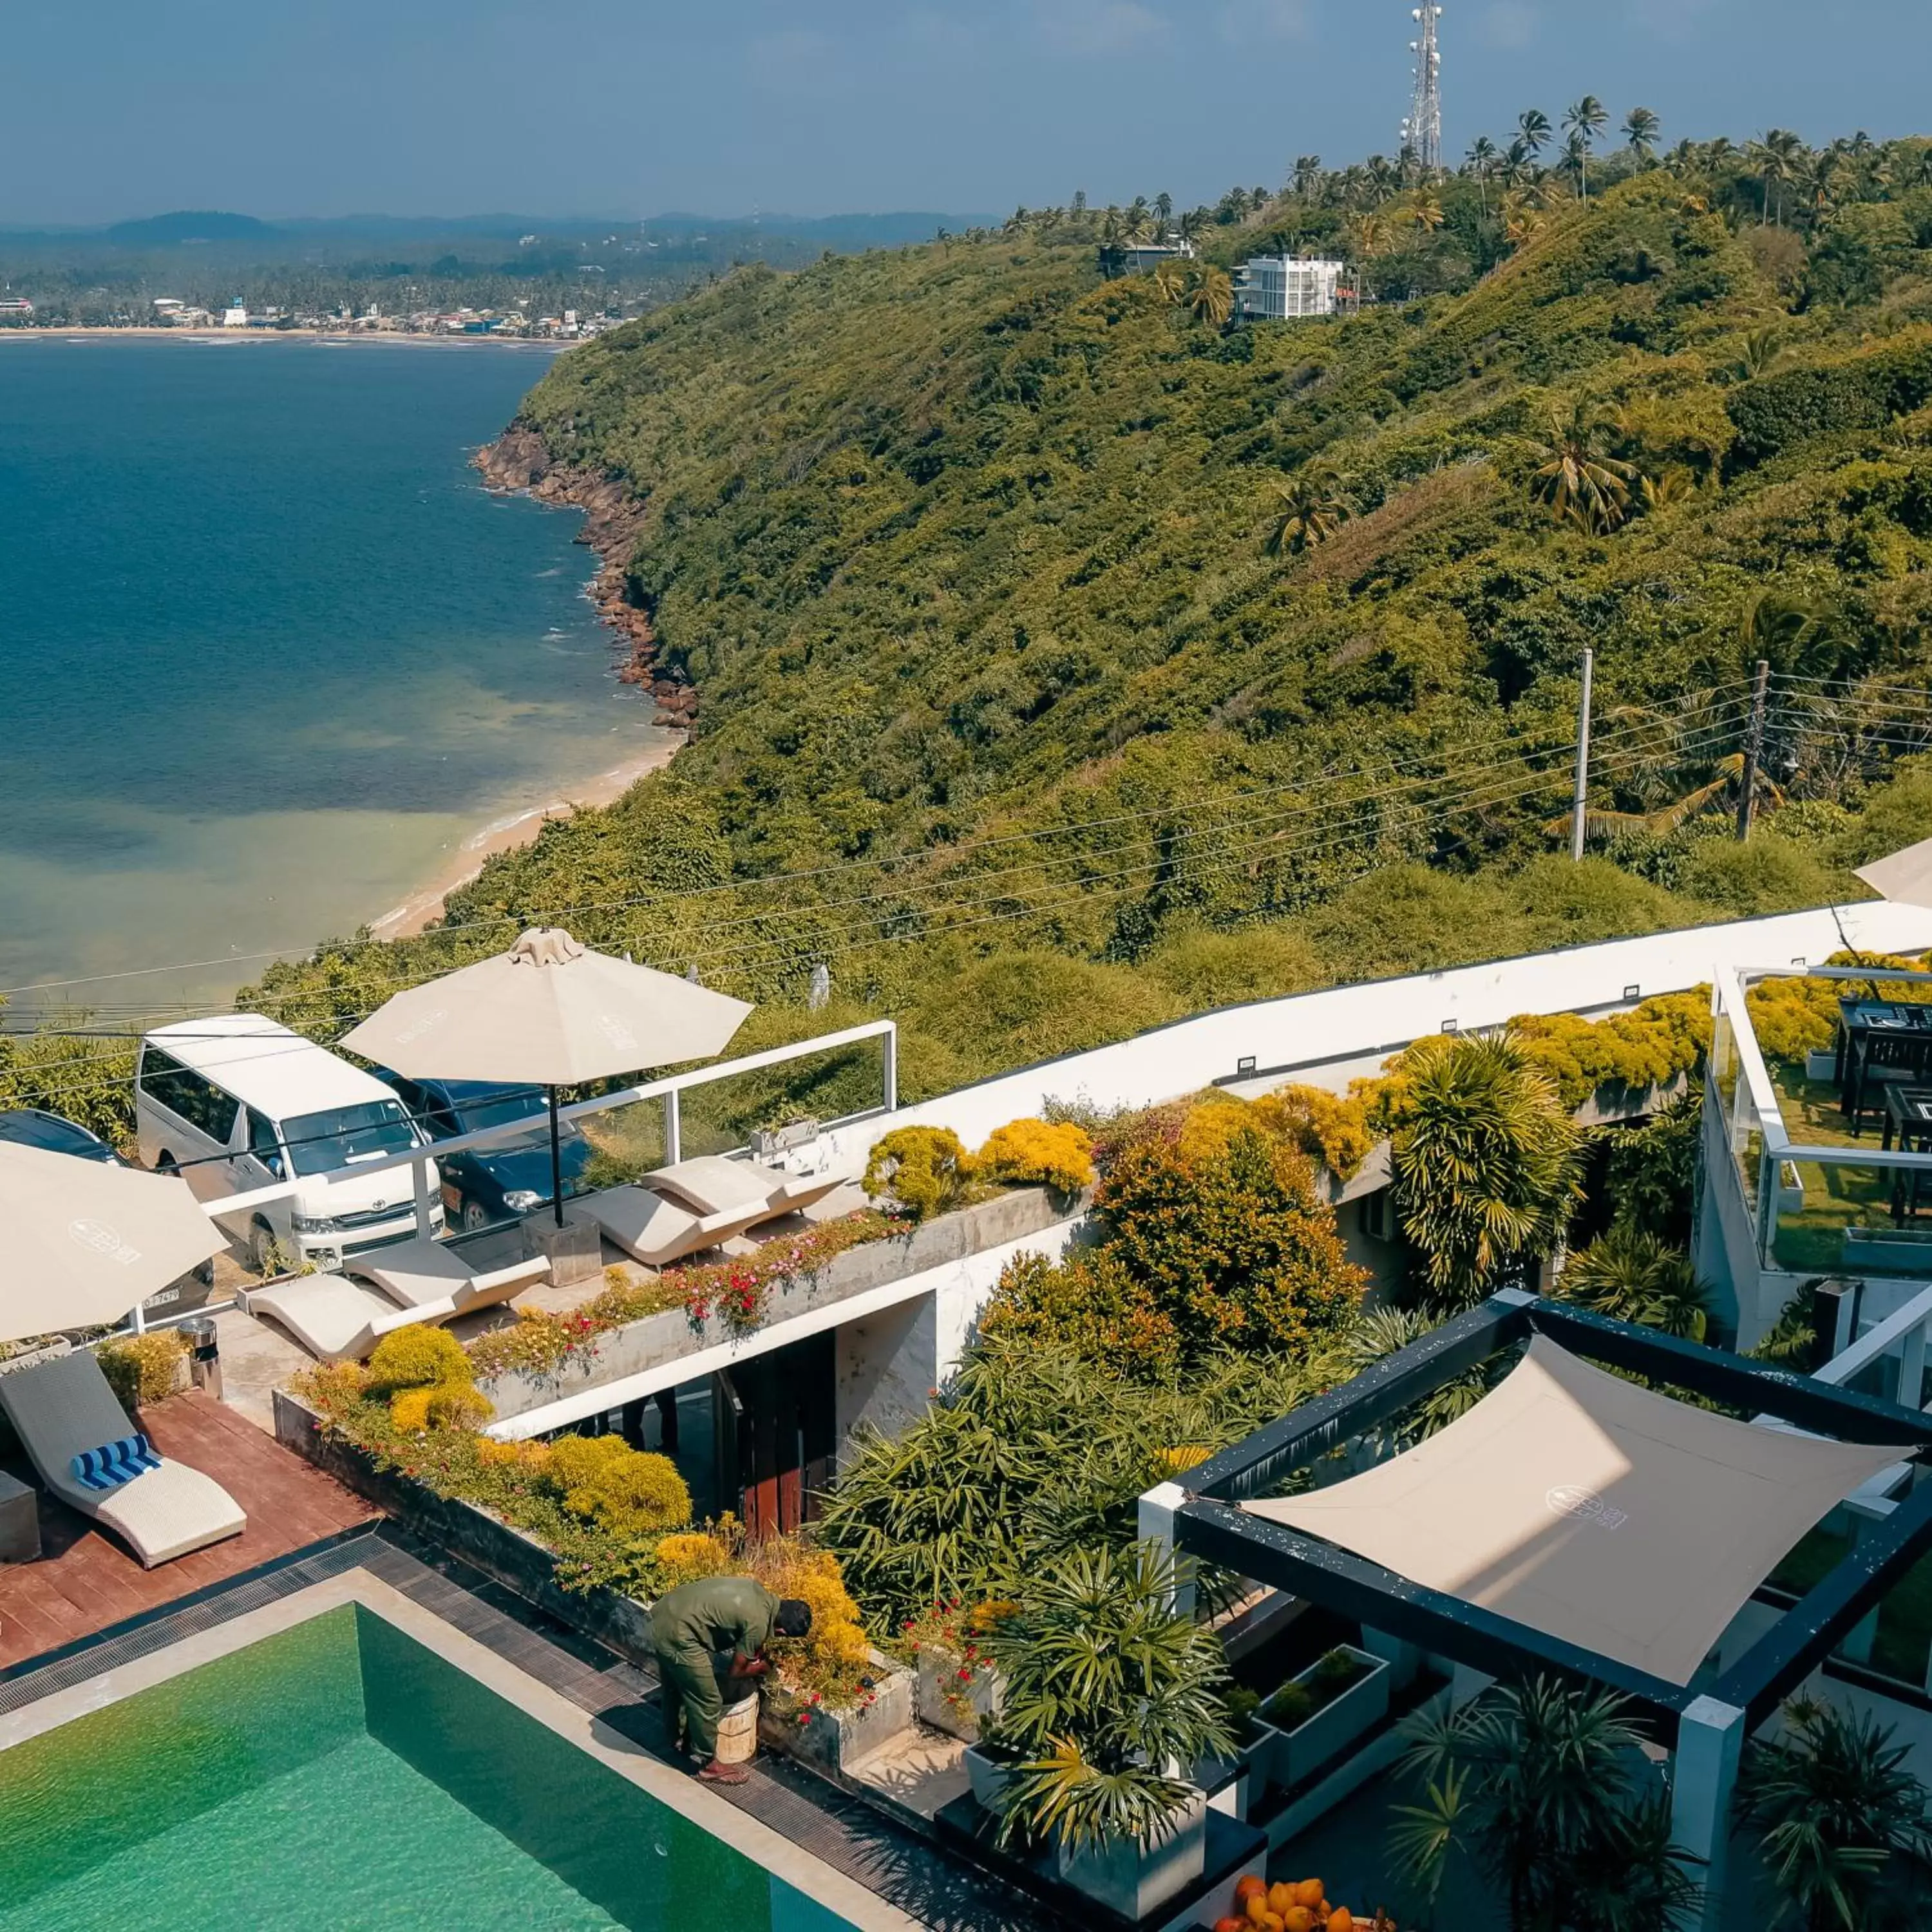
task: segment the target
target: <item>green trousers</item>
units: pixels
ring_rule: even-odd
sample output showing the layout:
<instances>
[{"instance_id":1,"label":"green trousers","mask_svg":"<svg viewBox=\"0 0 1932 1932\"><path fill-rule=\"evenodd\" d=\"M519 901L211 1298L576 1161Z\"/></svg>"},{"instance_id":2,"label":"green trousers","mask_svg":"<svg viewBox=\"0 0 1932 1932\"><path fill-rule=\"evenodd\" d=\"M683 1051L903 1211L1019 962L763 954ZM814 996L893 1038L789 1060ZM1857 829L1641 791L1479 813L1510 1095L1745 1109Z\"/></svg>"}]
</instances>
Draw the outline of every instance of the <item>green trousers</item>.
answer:
<instances>
[{"instance_id":1,"label":"green trousers","mask_svg":"<svg viewBox=\"0 0 1932 1932\"><path fill-rule=\"evenodd\" d=\"M703 1649L677 1647L657 1652L667 1734L674 1750L680 1748L681 1732L689 1750L702 1761L710 1762L715 1756L723 1704L712 1654Z\"/></svg>"}]
</instances>

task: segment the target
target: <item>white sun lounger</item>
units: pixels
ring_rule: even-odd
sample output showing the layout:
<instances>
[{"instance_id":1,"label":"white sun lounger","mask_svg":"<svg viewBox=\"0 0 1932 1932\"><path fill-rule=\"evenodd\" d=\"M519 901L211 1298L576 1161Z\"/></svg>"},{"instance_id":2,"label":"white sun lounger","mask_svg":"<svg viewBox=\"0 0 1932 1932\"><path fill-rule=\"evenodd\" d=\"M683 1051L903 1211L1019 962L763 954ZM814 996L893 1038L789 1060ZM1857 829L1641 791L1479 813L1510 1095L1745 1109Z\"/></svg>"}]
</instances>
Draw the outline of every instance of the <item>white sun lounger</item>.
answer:
<instances>
[{"instance_id":1,"label":"white sun lounger","mask_svg":"<svg viewBox=\"0 0 1932 1932\"><path fill-rule=\"evenodd\" d=\"M413 1308L433 1306L452 1299L458 1315L500 1304L524 1289L550 1278L550 1261L541 1255L488 1270L474 1270L446 1244L420 1238L363 1252L344 1259L343 1273L372 1282L398 1306Z\"/></svg>"},{"instance_id":2,"label":"white sun lounger","mask_svg":"<svg viewBox=\"0 0 1932 1932\"><path fill-rule=\"evenodd\" d=\"M567 1219L597 1226L604 1238L642 1264L658 1268L719 1245L770 1215L766 1202L704 1215L693 1214L662 1196L641 1186L620 1186L585 1196L566 1204Z\"/></svg>"},{"instance_id":3,"label":"white sun lounger","mask_svg":"<svg viewBox=\"0 0 1932 1932\"><path fill-rule=\"evenodd\" d=\"M272 1318L317 1360L365 1360L386 1334L414 1324L441 1324L460 1312L454 1297L402 1306L374 1288L340 1274L325 1274L300 1276L237 1293L237 1303L250 1316Z\"/></svg>"},{"instance_id":4,"label":"white sun lounger","mask_svg":"<svg viewBox=\"0 0 1932 1932\"><path fill-rule=\"evenodd\" d=\"M72 1472L74 1456L130 1436L134 1430L91 1351L77 1350L65 1357L0 1375L0 1405L49 1491L63 1502L115 1532L130 1546L145 1567L152 1568L244 1532L248 1519L232 1497L209 1476L170 1458L114 1489L98 1491L86 1487Z\"/></svg>"},{"instance_id":5,"label":"white sun lounger","mask_svg":"<svg viewBox=\"0 0 1932 1932\"><path fill-rule=\"evenodd\" d=\"M794 1176L724 1156L698 1156L645 1174L639 1184L703 1216L736 1208L758 1207L760 1220L801 1210L830 1194L845 1182L842 1174Z\"/></svg>"}]
</instances>

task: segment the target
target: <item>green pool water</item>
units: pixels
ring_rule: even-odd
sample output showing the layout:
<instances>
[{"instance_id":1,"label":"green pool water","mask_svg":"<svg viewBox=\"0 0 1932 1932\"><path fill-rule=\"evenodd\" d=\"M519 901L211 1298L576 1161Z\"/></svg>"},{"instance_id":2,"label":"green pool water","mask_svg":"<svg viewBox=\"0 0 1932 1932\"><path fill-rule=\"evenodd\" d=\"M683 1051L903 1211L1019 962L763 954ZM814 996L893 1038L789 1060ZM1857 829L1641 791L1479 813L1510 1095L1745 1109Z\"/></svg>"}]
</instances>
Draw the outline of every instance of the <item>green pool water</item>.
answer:
<instances>
[{"instance_id":1,"label":"green pool water","mask_svg":"<svg viewBox=\"0 0 1932 1932\"><path fill-rule=\"evenodd\" d=\"M684 1819L361 1606L346 1606L0 1753L0 1932L316 1932L316 1928L436 1928L436 1932L658 1932L716 1924L738 1932L838 1932L850 1923Z\"/></svg>"}]
</instances>

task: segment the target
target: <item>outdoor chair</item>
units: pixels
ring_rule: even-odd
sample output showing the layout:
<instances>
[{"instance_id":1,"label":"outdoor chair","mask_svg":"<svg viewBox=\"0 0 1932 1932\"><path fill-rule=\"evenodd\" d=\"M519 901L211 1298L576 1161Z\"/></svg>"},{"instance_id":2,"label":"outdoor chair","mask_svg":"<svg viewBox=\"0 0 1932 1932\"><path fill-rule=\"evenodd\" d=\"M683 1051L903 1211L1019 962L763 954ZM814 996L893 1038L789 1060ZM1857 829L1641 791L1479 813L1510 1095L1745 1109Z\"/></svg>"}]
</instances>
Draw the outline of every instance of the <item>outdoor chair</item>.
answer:
<instances>
[{"instance_id":1,"label":"outdoor chair","mask_svg":"<svg viewBox=\"0 0 1932 1932\"><path fill-rule=\"evenodd\" d=\"M0 1406L50 1494L118 1535L149 1569L244 1532L246 1515L226 1490L208 1475L170 1458L113 1488L97 1490L86 1486L73 1472L74 1458L129 1436L132 1426L91 1351L77 1350L66 1356L0 1375Z\"/></svg>"},{"instance_id":2,"label":"outdoor chair","mask_svg":"<svg viewBox=\"0 0 1932 1932\"><path fill-rule=\"evenodd\" d=\"M461 1310L454 1294L446 1294L441 1300L400 1305L374 1288L337 1273L293 1277L237 1293L237 1304L254 1319L271 1318L312 1355L322 1360L365 1360L386 1334L414 1324L438 1324L453 1319Z\"/></svg>"},{"instance_id":3,"label":"outdoor chair","mask_svg":"<svg viewBox=\"0 0 1932 1932\"><path fill-rule=\"evenodd\" d=\"M760 1220L775 1219L814 1204L844 1185L846 1177L838 1172L795 1175L720 1156L698 1156L645 1174L638 1184L703 1216L737 1208L758 1208Z\"/></svg>"},{"instance_id":4,"label":"outdoor chair","mask_svg":"<svg viewBox=\"0 0 1932 1932\"><path fill-rule=\"evenodd\" d=\"M452 1300L458 1315L500 1304L521 1291L549 1279L551 1266L547 1257L538 1256L490 1270L476 1270L466 1265L460 1253L443 1242L419 1238L352 1255L342 1264L344 1274L371 1282L398 1306L411 1309L435 1306Z\"/></svg>"},{"instance_id":5,"label":"outdoor chair","mask_svg":"<svg viewBox=\"0 0 1932 1932\"><path fill-rule=\"evenodd\" d=\"M566 1204L566 1216L572 1221L595 1226L614 1246L644 1265L658 1269L723 1244L773 1214L768 1199L706 1214L694 1214L648 1186L620 1186L583 1196Z\"/></svg>"}]
</instances>

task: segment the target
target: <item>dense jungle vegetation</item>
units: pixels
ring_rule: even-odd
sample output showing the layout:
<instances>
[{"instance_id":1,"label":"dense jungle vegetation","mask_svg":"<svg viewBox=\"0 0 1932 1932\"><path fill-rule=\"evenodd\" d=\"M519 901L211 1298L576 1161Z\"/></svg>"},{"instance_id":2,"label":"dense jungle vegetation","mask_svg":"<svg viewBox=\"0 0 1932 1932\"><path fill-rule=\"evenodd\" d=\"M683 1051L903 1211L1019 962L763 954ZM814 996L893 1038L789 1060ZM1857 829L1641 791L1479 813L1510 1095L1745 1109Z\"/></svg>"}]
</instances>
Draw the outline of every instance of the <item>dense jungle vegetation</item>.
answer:
<instances>
[{"instance_id":1,"label":"dense jungle vegetation","mask_svg":"<svg viewBox=\"0 0 1932 1932\"><path fill-rule=\"evenodd\" d=\"M1333 172L1306 157L1281 195L1236 190L1217 208L1021 210L1003 229L825 261L793 275L754 267L560 358L520 412L560 466L623 482L644 506L627 584L701 705L696 736L669 771L497 860L451 904L446 930L397 946L332 944L243 997L327 1035L405 982L502 946L520 922L554 916L587 938L758 998L748 1048L884 1010L903 1021L905 1088L926 1092L1222 1002L1863 892L1845 868L1932 831L1932 776L1922 776L1932 515L1932 142L1682 146L1663 160L1640 114L1607 152L1599 115L1544 167L1534 126L1440 179L1385 161ZM1345 254L1372 299L1360 314L1287 325L1232 317L1228 271L1250 254L1281 248ZM1728 838L1752 665L1774 668L1757 836ZM1597 749L1583 866L1566 856L1571 749L1583 648L1595 651ZM1199 253L1190 262L1112 278L1126 244L1182 231ZM830 1007L804 1010L818 964L830 970Z\"/></svg>"}]
</instances>

